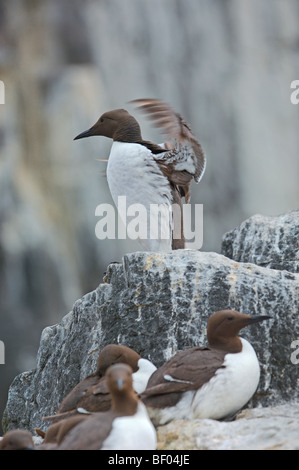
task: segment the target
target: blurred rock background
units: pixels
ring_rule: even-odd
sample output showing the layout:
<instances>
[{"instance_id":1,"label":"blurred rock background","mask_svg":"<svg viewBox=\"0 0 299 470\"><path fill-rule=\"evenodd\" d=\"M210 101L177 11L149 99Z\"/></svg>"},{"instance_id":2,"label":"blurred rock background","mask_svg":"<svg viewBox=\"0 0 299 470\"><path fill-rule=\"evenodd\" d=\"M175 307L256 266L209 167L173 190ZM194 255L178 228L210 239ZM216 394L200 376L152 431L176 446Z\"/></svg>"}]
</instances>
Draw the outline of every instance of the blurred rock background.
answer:
<instances>
[{"instance_id":1,"label":"blurred rock background","mask_svg":"<svg viewBox=\"0 0 299 470\"><path fill-rule=\"evenodd\" d=\"M200 140L207 156L207 169L201 184L192 186L192 203L202 203L204 208L204 241L202 250L220 252L222 235L255 213L273 216L298 207L299 191L299 134L298 129L299 107L290 103L291 81L299 78L299 2L295 0L133 0L0 0L0 79L5 83L5 104L0 106L0 338L5 344L5 364L0 366L0 416L6 403L8 386L17 374L34 367L41 332L44 327L58 322L71 308L76 299L99 284L108 263L120 260L123 254L140 249L132 242L98 240L95 235L95 209L98 204L111 201L105 177L105 163L96 160L108 157L111 141L102 137L73 142L73 137L93 124L104 111L124 106L137 117L142 125L144 138L161 141L161 136L126 103L138 97L157 97L168 101L185 117Z\"/></svg>"}]
</instances>

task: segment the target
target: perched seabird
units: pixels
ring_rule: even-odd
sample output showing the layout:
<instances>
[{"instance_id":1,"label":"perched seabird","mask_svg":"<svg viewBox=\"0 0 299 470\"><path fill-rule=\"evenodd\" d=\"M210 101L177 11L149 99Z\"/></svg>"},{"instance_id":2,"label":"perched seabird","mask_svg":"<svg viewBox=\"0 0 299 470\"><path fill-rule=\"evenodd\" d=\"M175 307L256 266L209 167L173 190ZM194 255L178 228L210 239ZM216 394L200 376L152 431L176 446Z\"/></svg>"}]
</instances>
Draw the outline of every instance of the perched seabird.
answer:
<instances>
[{"instance_id":1,"label":"perched seabird","mask_svg":"<svg viewBox=\"0 0 299 470\"><path fill-rule=\"evenodd\" d=\"M232 310L221 310L210 316L207 327L207 336L209 347L194 347L178 353L163 365L151 376L146 389L141 395L141 399L145 403L150 417L155 425L164 424L174 419L183 419L202 418L221 419L232 415L242 408L250 399L256 391L260 376L260 367L255 351L248 341L238 336L239 331L246 326L268 319L270 316L252 316Z\"/></svg>"},{"instance_id":2,"label":"perched seabird","mask_svg":"<svg viewBox=\"0 0 299 470\"><path fill-rule=\"evenodd\" d=\"M103 348L99 355L97 362L97 371L85 378L73 388L61 403L55 415L44 417L43 421L51 421L54 423L70 416L78 415L78 408L82 408L90 412L105 411L109 409L111 405L111 397L106 382L105 373L109 366L116 363L124 363L129 365L133 371L133 387L137 394L145 390L148 380L152 373L156 370L156 366L149 360L141 357L137 352L127 346L115 344L109 344ZM59 427L50 427L44 435L45 440L53 442L54 432ZM35 429L41 436L40 430Z\"/></svg>"},{"instance_id":3,"label":"perched seabird","mask_svg":"<svg viewBox=\"0 0 299 470\"><path fill-rule=\"evenodd\" d=\"M167 136L170 141L160 145L147 141L142 138L140 127L136 119L124 109L116 109L104 113L92 127L76 136L75 140L97 135L112 138L113 140L107 167L107 180L111 194L120 216L127 228L129 237L135 238L135 232L130 233L129 226L126 222L126 216L118 205L119 197L126 196L126 208L135 204L140 204L147 210L141 225L146 228L145 233L138 239L146 251L166 251L185 247L185 241L183 227L182 198L188 203L190 199L190 185L193 178L197 184L205 173L206 159L200 144L183 118L166 103L160 100L148 99L139 99L131 102L140 107ZM154 207L159 209L161 216L161 222L158 213L154 211ZM172 207L180 208L180 210L171 212ZM151 225L155 222L157 224L155 228Z\"/></svg>"},{"instance_id":4,"label":"perched seabird","mask_svg":"<svg viewBox=\"0 0 299 470\"><path fill-rule=\"evenodd\" d=\"M0 442L0 450L34 450L34 444L32 435L29 431L21 429L17 429L6 432Z\"/></svg>"},{"instance_id":5,"label":"perched seabird","mask_svg":"<svg viewBox=\"0 0 299 470\"><path fill-rule=\"evenodd\" d=\"M156 450L156 431L148 416L145 406L139 399L133 388L132 368L126 364L116 364L108 368L105 376L112 399L111 410L104 412L92 413L89 417L72 428L65 436L57 450Z\"/></svg>"}]
</instances>

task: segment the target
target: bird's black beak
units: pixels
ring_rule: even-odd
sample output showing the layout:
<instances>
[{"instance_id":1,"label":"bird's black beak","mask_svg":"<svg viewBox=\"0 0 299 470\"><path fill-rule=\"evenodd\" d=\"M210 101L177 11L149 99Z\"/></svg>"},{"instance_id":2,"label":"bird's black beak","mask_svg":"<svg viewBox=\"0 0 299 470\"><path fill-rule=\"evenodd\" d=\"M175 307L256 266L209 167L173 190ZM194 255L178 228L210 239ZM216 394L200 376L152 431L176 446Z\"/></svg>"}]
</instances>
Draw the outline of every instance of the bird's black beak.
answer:
<instances>
[{"instance_id":1,"label":"bird's black beak","mask_svg":"<svg viewBox=\"0 0 299 470\"><path fill-rule=\"evenodd\" d=\"M248 324L252 324L257 323L268 319L272 319L270 318L272 317L264 315L266 316L250 316L252 317L248 319Z\"/></svg>"},{"instance_id":2,"label":"bird's black beak","mask_svg":"<svg viewBox=\"0 0 299 470\"><path fill-rule=\"evenodd\" d=\"M91 136L95 135L94 134L94 129L92 126L91 128L83 132L76 136L73 140L76 140L84 138Z\"/></svg>"}]
</instances>

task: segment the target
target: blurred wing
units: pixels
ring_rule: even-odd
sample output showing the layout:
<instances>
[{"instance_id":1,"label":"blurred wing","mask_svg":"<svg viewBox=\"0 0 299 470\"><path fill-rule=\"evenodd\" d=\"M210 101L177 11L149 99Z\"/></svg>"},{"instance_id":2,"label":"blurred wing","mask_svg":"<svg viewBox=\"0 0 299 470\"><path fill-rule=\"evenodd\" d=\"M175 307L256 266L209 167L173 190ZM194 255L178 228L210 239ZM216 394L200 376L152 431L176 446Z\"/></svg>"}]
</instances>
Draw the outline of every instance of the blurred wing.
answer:
<instances>
[{"instance_id":1,"label":"blurred wing","mask_svg":"<svg viewBox=\"0 0 299 470\"><path fill-rule=\"evenodd\" d=\"M150 99L137 99L130 102L136 104L154 123L155 127L160 128L163 133L170 139L171 143L167 142L164 147L169 150L162 154L155 155L155 159L163 171L169 175L172 182L181 186L188 185L193 177L197 184L201 179L204 173L206 165L206 159L204 153L200 144L194 135L190 127L178 113L173 110L168 104L160 100Z\"/></svg>"},{"instance_id":2,"label":"blurred wing","mask_svg":"<svg viewBox=\"0 0 299 470\"><path fill-rule=\"evenodd\" d=\"M109 394L109 390L104 376L102 379L103 380L100 380L98 384L93 387L92 386L92 391L93 395L104 395Z\"/></svg>"},{"instance_id":3,"label":"blurred wing","mask_svg":"<svg viewBox=\"0 0 299 470\"><path fill-rule=\"evenodd\" d=\"M90 416L75 426L67 433L59 447L59 450L99 450L111 430L114 417L112 413L107 412L105 413L98 413Z\"/></svg>"}]
</instances>

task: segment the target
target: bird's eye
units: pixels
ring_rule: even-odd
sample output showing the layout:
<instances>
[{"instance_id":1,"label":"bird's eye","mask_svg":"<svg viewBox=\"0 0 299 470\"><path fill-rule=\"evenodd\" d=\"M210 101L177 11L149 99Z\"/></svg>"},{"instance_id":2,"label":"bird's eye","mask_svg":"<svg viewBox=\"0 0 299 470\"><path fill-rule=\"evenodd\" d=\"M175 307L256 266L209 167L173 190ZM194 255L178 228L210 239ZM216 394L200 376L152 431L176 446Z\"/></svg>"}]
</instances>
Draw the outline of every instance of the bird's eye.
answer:
<instances>
[{"instance_id":1,"label":"bird's eye","mask_svg":"<svg viewBox=\"0 0 299 470\"><path fill-rule=\"evenodd\" d=\"M233 319L232 315L231 317L227 317L227 320L232 321Z\"/></svg>"},{"instance_id":2,"label":"bird's eye","mask_svg":"<svg viewBox=\"0 0 299 470\"><path fill-rule=\"evenodd\" d=\"M101 117L100 122L104 122L104 118L102 118Z\"/></svg>"}]
</instances>

